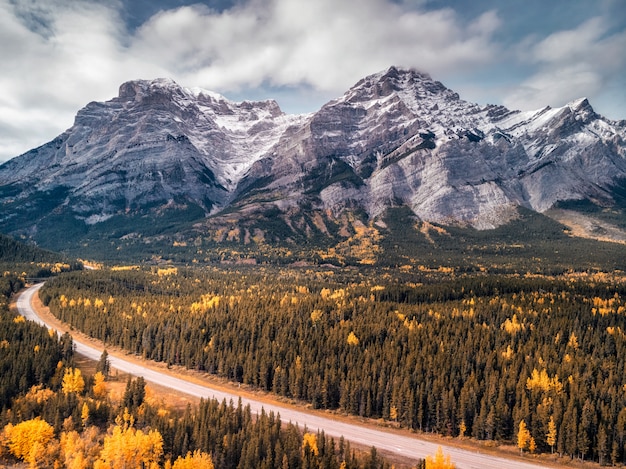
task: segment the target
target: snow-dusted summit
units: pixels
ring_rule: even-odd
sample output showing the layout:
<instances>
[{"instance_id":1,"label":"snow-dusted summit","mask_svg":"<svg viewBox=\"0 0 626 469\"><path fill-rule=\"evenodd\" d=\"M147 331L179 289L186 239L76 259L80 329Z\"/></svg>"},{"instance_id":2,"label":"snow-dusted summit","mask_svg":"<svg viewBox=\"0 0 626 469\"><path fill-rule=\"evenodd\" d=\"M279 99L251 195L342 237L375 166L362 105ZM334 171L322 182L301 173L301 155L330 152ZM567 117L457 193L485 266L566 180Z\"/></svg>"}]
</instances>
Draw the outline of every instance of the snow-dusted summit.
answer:
<instances>
[{"instance_id":1,"label":"snow-dusted summit","mask_svg":"<svg viewBox=\"0 0 626 469\"><path fill-rule=\"evenodd\" d=\"M207 220L246 219L257 213L290 213L307 211L338 215L344 210L357 210L374 219L393 206L408 206L420 220L448 224L462 224L484 229L500 226L516 216L519 205L542 213L559 201L586 199L607 207L614 203L614 193L626 176L626 121L611 121L596 114L585 98L556 109L546 108L533 112L511 111L501 106L482 106L461 100L458 94L421 72L394 68L362 79L342 96L309 115L285 115L274 101L236 103L210 91L184 88L167 79L129 81L120 87L119 96L103 103L92 102L78 112L73 126L51 142L0 165L0 219L8 231L34 233L50 213L63 214L89 226L126 213L155 213L162 209L198 207Z\"/></svg>"},{"instance_id":2,"label":"snow-dusted summit","mask_svg":"<svg viewBox=\"0 0 626 469\"><path fill-rule=\"evenodd\" d=\"M266 190L289 195L297 204L305 194L315 194L315 204L336 211L346 207L364 208L371 218L380 215L390 206L407 204L420 219L447 224L466 224L483 229L503 224L516 214L517 205L544 212L558 201L574 199L589 199L610 205L612 201L612 190L626 175L626 122L613 122L596 115L586 99L576 101L558 109L545 108L535 112L510 111L502 106L481 106L461 100L457 94L424 74L411 70L392 69L363 79L342 97L327 104L287 139L283 139L268 156L255 163L252 174L256 180L264 178Z\"/></svg>"},{"instance_id":3,"label":"snow-dusted summit","mask_svg":"<svg viewBox=\"0 0 626 469\"><path fill-rule=\"evenodd\" d=\"M21 197L28 197L31 193L54 190L61 187L68 189L65 201L79 217L84 215L88 221L104 219L120 211L140 209L148 205L193 202L204 208L207 212L225 205L242 175L275 144L288 127L302 124L304 117L285 115L274 101L234 103L215 93L197 89L184 88L167 79L131 81L121 85L118 97L104 103L92 102L77 113L74 126L51 142L6 163L0 170L0 185L22 185Z\"/></svg>"}]
</instances>

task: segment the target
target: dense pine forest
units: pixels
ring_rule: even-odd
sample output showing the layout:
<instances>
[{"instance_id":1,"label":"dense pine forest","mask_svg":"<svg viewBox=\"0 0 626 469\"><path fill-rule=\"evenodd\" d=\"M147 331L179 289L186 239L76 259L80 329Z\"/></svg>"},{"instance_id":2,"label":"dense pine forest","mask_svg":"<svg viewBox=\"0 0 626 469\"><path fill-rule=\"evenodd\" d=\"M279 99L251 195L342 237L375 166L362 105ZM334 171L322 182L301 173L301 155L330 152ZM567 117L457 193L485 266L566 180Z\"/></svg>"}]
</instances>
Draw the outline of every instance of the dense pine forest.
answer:
<instances>
[{"instance_id":1,"label":"dense pine forest","mask_svg":"<svg viewBox=\"0 0 626 469\"><path fill-rule=\"evenodd\" d=\"M482 274L461 275L448 269L400 271L352 269L283 269L259 266L252 268L164 268L99 271L65 274L47 283L40 295L56 315L84 332L147 358L201 370L326 409L395 422L403 427L446 435L518 443L523 451L548 452L604 463L626 462L626 279L623 275L567 273L556 277Z\"/></svg>"},{"instance_id":2,"label":"dense pine forest","mask_svg":"<svg viewBox=\"0 0 626 469\"><path fill-rule=\"evenodd\" d=\"M156 466L180 468L205 461L212 467L384 467L389 464L373 451L357 455L346 443L280 422L279 415L264 414L257 418L238 403L207 401L180 414L146 398L144 380L128 381L124 395L116 400L107 394L108 380L103 374L82 377L74 364L71 339L31 324L8 312L8 298L23 286L26 277L51 277L39 294L56 316L89 335L143 357L212 374L321 409L380 420L416 431L517 445L522 452L559 454L564 457L617 465L626 463L626 277L623 272L569 271L562 269L541 274L485 271L405 264L399 267L275 266L132 266L83 271L81 265L38 250L22 254L13 240L0 238L11 256L0 279L2 317L0 347L1 456L27 459L43 450L38 446L19 450L20 432L38 428L48 437L43 467L63 464L67 467L114 467L113 454L125 445L144 445L145 460ZM78 451L82 455L80 464L67 456Z\"/></svg>"},{"instance_id":3,"label":"dense pine forest","mask_svg":"<svg viewBox=\"0 0 626 469\"><path fill-rule=\"evenodd\" d=\"M31 277L46 277L62 271L76 270L82 268L79 262L71 260L60 254L45 250L29 245L20 242L8 236L0 234L0 267L3 267L3 272L15 271L19 268L23 269L22 272Z\"/></svg>"},{"instance_id":4,"label":"dense pine forest","mask_svg":"<svg viewBox=\"0 0 626 469\"><path fill-rule=\"evenodd\" d=\"M71 345L71 338L65 336L59 341L56 334L50 334L48 330L23 319L9 314L7 302L9 296L22 286L21 280L6 275L0 279L0 408L5 409L9 406L13 398L28 391L32 386L39 384L49 384L54 382L57 371L57 364L63 359L71 359L72 350Z\"/></svg>"},{"instance_id":5,"label":"dense pine forest","mask_svg":"<svg viewBox=\"0 0 626 469\"><path fill-rule=\"evenodd\" d=\"M196 406L188 406L184 412L169 408L148 391L143 378L128 379L123 393L117 398L109 392L115 378L108 375L110 368L104 353L93 376L83 375L76 364L71 336L58 337L56 332L27 321L9 310L9 300L24 286L25 276L35 276L43 271L49 274L72 269L63 259L35 249L20 255L21 244L0 237L10 246L12 259L20 262L3 262L4 273L0 280L0 468L21 459L32 468L104 469L131 468L211 469L216 468L345 468L352 469L387 468L391 465L372 448L369 452L354 452L347 441L333 439L281 421L279 415L264 412L258 417L240 403L203 400ZM422 467L425 461L416 461Z\"/></svg>"}]
</instances>

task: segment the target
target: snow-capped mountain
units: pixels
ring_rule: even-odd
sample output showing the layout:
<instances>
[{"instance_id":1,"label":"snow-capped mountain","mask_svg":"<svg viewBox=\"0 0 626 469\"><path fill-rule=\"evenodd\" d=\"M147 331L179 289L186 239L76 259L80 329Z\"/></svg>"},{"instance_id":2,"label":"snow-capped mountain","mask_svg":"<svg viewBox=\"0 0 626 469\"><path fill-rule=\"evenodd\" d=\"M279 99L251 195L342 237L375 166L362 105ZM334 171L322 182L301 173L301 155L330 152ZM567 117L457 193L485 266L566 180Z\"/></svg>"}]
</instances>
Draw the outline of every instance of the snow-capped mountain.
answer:
<instances>
[{"instance_id":1,"label":"snow-capped mountain","mask_svg":"<svg viewBox=\"0 0 626 469\"><path fill-rule=\"evenodd\" d=\"M217 94L202 90L182 88L170 80L158 79L150 81L136 81L125 83L120 87L119 96L105 103L92 102L77 113L74 126L51 142L6 163L0 170L0 184L23 184L25 189L20 198L34 192L48 191L60 187L68 188L66 203L78 214L90 215L92 220L100 220L121 210L139 209L147 205L190 201L198 204L208 211L224 206L242 174L271 148L286 129L303 121L305 117L284 115L274 101L234 103Z\"/></svg>"},{"instance_id":2,"label":"snow-capped mountain","mask_svg":"<svg viewBox=\"0 0 626 469\"><path fill-rule=\"evenodd\" d=\"M609 121L595 114L587 100L580 100L558 109L545 108L536 112L514 112L498 106L483 107L461 100L458 95L424 74L392 68L386 72L371 76L359 82L342 97L325 105L295 134L281 141L266 158L259 160L253 167L257 178L262 173L273 181L265 187L281 191L290 186L296 201L308 190L318 195L322 207L335 210L347 206L363 207L371 217L379 215L392 205L408 205L420 219L447 224L468 224L480 228L491 228L507 222L520 205L542 212L559 201L573 199L592 199L611 205L611 188L626 175L626 123Z\"/></svg>"},{"instance_id":3,"label":"snow-capped mountain","mask_svg":"<svg viewBox=\"0 0 626 469\"><path fill-rule=\"evenodd\" d=\"M626 121L610 121L595 113L585 98L556 109L545 108L535 112L511 111L501 106L482 106L467 102L425 73L394 68L362 79L341 97L326 104L317 112L306 115L285 115L274 101L236 103L209 91L183 88L170 80L134 81L122 84L118 97L104 103L91 103L78 112L73 126L54 140L0 165L0 219L10 232L35 233L51 212L90 226L115 216L194 206L200 208L207 224L218 224L225 217L242 220L254 213L309 211L338 215L345 209L358 210L374 220L392 206L407 206L423 221L471 226L484 230L504 224L516 216L518 205L543 213L559 201L586 199L607 207L614 203L613 194L626 176Z\"/></svg>"}]
</instances>

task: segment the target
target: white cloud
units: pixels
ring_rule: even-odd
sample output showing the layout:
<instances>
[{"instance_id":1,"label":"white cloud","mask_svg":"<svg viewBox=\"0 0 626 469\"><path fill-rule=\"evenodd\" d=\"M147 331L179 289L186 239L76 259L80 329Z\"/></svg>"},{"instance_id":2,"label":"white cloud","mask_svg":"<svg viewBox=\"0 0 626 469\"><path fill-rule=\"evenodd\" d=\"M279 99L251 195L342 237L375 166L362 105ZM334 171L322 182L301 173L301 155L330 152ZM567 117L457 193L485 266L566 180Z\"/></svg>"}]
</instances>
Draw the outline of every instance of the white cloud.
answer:
<instances>
[{"instance_id":1,"label":"white cloud","mask_svg":"<svg viewBox=\"0 0 626 469\"><path fill-rule=\"evenodd\" d=\"M469 21L451 8L425 10L433 2L417 0L237 0L231 8L219 12L198 4L160 12L133 31L126 30L122 16L123 0L0 0L0 55L4 63L0 75L0 162L48 141L72 125L75 112L90 101L111 99L122 82L138 78L171 77L184 86L199 86L243 99L247 96L262 96L265 90L275 91L295 109L294 101L310 104L340 94L362 77L393 65L415 67L443 81L452 81L459 90L475 90L472 96L488 96L490 102L502 102L513 108L531 109L549 105L557 106L581 96L592 97L592 104L603 103L617 117L623 118L626 33L623 28L608 35L610 16L593 18L572 29L521 39L517 51L505 50L496 42L509 33L495 9ZM512 75L526 72L526 78L511 90ZM513 69L506 84L496 80L509 65ZM493 80L471 81L473 71L478 77L490 75Z\"/></svg>"},{"instance_id":2,"label":"white cloud","mask_svg":"<svg viewBox=\"0 0 626 469\"><path fill-rule=\"evenodd\" d=\"M541 40L529 39L524 43L524 50L519 51L521 60L536 68L534 73L520 84L504 101L510 107L527 110L542 107L546 105L559 106L579 97L598 95L600 101L604 89L614 89L616 79L623 82L626 71L626 31L610 34L605 33L609 30L606 20L598 17L590 19L574 29L554 33Z\"/></svg>"},{"instance_id":3,"label":"white cloud","mask_svg":"<svg viewBox=\"0 0 626 469\"><path fill-rule=\"evenodd\" d=\"M490 11L468 25L452 10L420 11L418 6L384 0L247 0L221 12L197 5L159 12L132 33L126 30L120 14L121 0L98 2L94 0L0 0L0 54L3 58L3 70L0 78L0 162L50 140L71 125L76 111L90 101L109 99L115 95L120 84L129 79L168 76L186 86L199 86L225 93L253 94L256 87L293 87L295 96L306 88L319 95L341 93L362 77L393 65L412 66L437 76L454 70L476 67L491 61L496 52L490 37L500 25L497 15Z\"/></svg>"},{"instance_id":4,"label":"white cloud","mask_svg":"<svg viewBox=\"0 0 626 469\"><path fill-rule=\"evenodd\" d=\"M601 102L623 119L623 80L626 73L626 30L609 33L611 18L595 17L572 29L522 39L516 52L499 47L497 41L507 34L506 25L494 9L469 21L450 8L427 10L428 0L237 0L231 8L219 12L198 4L159 12L134 31L128 31L120 14L123 0L0 0L0 55L4 60L0 77L0 162L45 142L71 126L76 111L90 101L111 99L122 82L137 78L170 77L186 86L197 86L240 97L263 95L263 90L273 90L295 109L294 100L309 104L340 94L362 77L393 65L415 67L438 79L455 82L459 90L475 89L474 96L487 95L491 103L501 101L513 108L530 109L549 105L557 106L581 96L592 97L592 105ZM527 75L520 85L508 90L495 78L509 65ZM472 71L483 77L492 72L493 80L471 82Z\"/></svg>"},{"instance_id":5,"label":"white cloud","mask_svg":"<svg viewBox=\"0 0 626 469\"><path fill-rule=\"evenodd\" d=\"M105 6L89 1L58 0L51 2L44 0L19 1L15 4L7 0L0 0L0 54L3 64L0 82L0 162L49 141L71 125L76 111L91 101L107 99L115 95L121 82L138 76L139 71L161 74L164 70L131 57L123 45L126 33L112 1Z\"/></svg>"},{"instance_id":6,"label":"white cloud","mask_svg":"<svg viewBox=\"0 0 626 469\"><path fill-rule=\"evenodd\" d=\"M436 75L459 67L475 67L490 61L496 50L489 39L500 23L494 12L487 13L467 27L451 9L426 12L412 10L402 5L383 0L336 1L332 0L254 0L219 14L201 6L184 7L156 15L140 28L133 49L137 54L158 62L181 77L186 84L227 91L255 87L265 83L275 86L309 85L318 90L341 92L365 75L381 70L393 64L416 67Z\"/></svg>"}]
</instances>

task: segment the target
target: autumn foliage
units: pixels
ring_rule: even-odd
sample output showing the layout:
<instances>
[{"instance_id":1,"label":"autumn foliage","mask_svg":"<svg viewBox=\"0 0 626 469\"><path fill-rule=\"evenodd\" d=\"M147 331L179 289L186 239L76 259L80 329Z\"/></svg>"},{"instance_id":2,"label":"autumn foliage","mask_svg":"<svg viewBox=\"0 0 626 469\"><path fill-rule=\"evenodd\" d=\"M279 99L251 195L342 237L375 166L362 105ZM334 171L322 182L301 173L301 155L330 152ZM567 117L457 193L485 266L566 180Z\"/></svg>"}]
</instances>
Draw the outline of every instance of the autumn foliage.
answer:
<instances>
[{"instance_id":1,"label":"autumn foliage","mask_svg":"<svg viewBox=\"0 0 626 469\"><path fill-rule=\"evenodd\" d=\"M24 421L15 425L9 424L4 427L4 437L7 441L7 445L11 453L18 458L23 460L33 466L41 458L46 451L46 447L54 437L54 428L39 417L33 419Z\"/></svg>"},{"instance_id":2,"label":"autumn foliage","mask_svg":"<svg viewBox=\"0 0 626 469\"><path fill-rule=\"evenodd\" d=\"M79 393L83 391L85 386L85 383L81 373L80 369L74 368L66 368L62 384L62 389L65 394L74 393Z\"/></svg>"},{"instance_id":3,"label":"autumn foliage","mask_svg":"<svg viewBox=\"0 0 626 469\"><path fill-rule=\"evenodd\" d=\"M441 446L439 446L434 457L430 456L427 456L425 462L425 469L455 469L456 467L451 461L450 455L445 455Z\"/></svg>"},{"instance_id":4,"label":"autumn foliage","mask_svg":"<svg viewBox=\"0 0 626 469\"><path fill-rule=\"evenodd\" d=\"M371 418L391 420L403 427L457 437L519 444L524 453L544 452L620 465L626 458L626 397L622 372L626 367L626 281L618 274L560 273L556 276L524 275L505 276L414 267L409 265L399 271L320 268L285 269L270 267L184 269L159 274L158 268L66 274L46 284L41 295L55 313L76 328L146 358L187 367L324 408ZM85 384L82 391L71 361L71 341L60 347L53 363L44 360L52 349L47 335L25 334L28 323L6 321L29 345L19 350L37 365L21 374L48 384L29 393L32 383L11 377L20 390L18 399L4 401L27 420L39 415L55 428L56 441L69 430L82 434L93 424L99 428L102 440L113 435L114 419L126 406L136 420L132 428L146 435L157 430L164 440L160 465L185 458L196 450L212 455L214 466L252 466L272 454L272 464L296 466L306 454L312 464L328 455L327 439L317 434L318 456L305 443L302 431L286 437L264 416L254 428L243 409L204 404L198 416L193 409L180 418L145 404L143 384L134 379L116 404L105 401L107 382L99 377L80 377ZM1 353L12 353L18 343L13 334L0 341ZM3 417L2 424L19 422L14 412ZM335 449L338 464L346 460L346 452ZM206 428L227 429L209 437ZM235 421L229 428L216 417ZM234 437L245 427L249 433Z\"/></svg>"},{"instance_id":5,"label":"autumn foliage","mask_svg":"<svg viewBox=\"0 0 626 469\"><path fill-rule=\"evenodd\" d=\"M171 469L214 469L214 467L211 456L209 454L202 452L196 449L193 453L189 452L187 454L184 458L179 456L171 467Z\"/></svg>"},{"instance_id":6,"label":"autumn foliage","mask_svg":"<svg viewBox=\"0 0 626 469\"><path fill-rule=\"evenodd\" d=\"M496 276L479 273L458 273L451 269L409 268L394 270L291 269L278 267L178 269L165 275L157 269L68 273L46 284L42 294L56 315L82 331L150 359L183 366L311 404L315 408L335 409L364 417L388 419L415 430L487 440L516 442L519 422L524 419L531 437L523 451L550 452L617 463L626 459L626 437L620 437L623 425L618 417L626 402L620 371L626 369L626 281L619 275L570 273L551 277L539 275Z\"/></svg>"},{"instance_id":7,"label":"autumn foliage","mask_svg":"<svg viewBox=\"0 0 626 469\"><path fill-rule=\"evenodd\" d=\"M160 459L163 454L163 440L161 434L155 430L150 430L146 432L134 428L134 418L125 411L123 417L118 419L117 424L113 426L109 433L104 439L104 444L99 458L94 465L94 469L140 468L153 469L158 469Z\"/></svg>"},{"instance_id":8,"label":"autumn foliage","mask_svg":"<svg viewBox=\"0 0 626 469\"><path fill-rule=\"evenodd\" d=\"M68 334L58 338L56 332L16 317L8 308L9 296L24 284L6 272L0 278L0 465L15 465L46 469L138 468L199 469L307 467L311 469L326 467L352 469L390 467L373 450L370 455L357 455L343 439L335 440L320 433L305 437L314 445L303 448L305 433L294 424L281 422L280 417L263 411L258 415L240 403L206 400L182 412L170 408L153 398L142 378L128 379L125 392L108 393L110 387L123 388L124 377L110 376L106 354L100 359L95 376L84 375L76 365L72 340ZM80 298L69 294L58 298L64 308L85 308L104 315L125 301L115 294ZM141 302L131 302L132 312L145 319L153 311ZM209 307L235 307L238 301L233 295ZM164 281L177 280L176 268L155 275ZM294 361L302 371L308 364L298 356ZM307 288L300 288L296 294L307 295ZM288 305L297 305L290 297Z\"/></svg>"}]
</instances>

